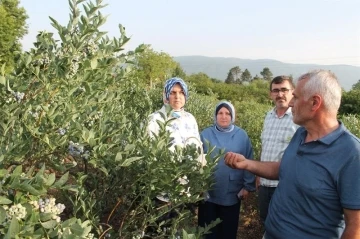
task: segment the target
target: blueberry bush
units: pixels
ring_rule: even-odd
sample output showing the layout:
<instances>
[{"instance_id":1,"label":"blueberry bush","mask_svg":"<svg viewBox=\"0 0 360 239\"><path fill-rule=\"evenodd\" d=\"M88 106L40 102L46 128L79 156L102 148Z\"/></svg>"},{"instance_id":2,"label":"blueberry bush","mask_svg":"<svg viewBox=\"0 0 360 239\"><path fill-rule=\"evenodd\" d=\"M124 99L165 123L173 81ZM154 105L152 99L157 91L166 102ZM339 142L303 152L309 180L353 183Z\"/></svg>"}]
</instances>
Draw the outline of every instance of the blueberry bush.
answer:
<instances>
[{"instance_id":1,"label":"blueberry bush","mask_svg":"<svg viewBox=\"0 0 360 239\"><path fill-rule=\"evenodd\" d=\"M105 6L101 0L94 1L70 0L70 22L63 26L50 17L57 36L49 32L39 32L33 48L20 56L11 74L6 74L3 65L0 81L2 116L0 120L0 236L7 238L198 238L209 229L195 227L193 209L211 183L210 176L217 159L206 158L209 163L204 167L196 160L202 153L194 147L176 148L175 152L168 150L171 140L165 128L168 122L163 123L158 137L150 139L146 131L147 116L159 107L161 93L157 88L146 90L131 78L132 59L145 48L141 45L132 51L124 52L124 46L129 40L123 26L119 25L120 37L110 39L100 28L107 18L99 11ZM196 112L203 114L211 110L207 103L207 97L194 94L192 108ZM155 198L165 192L168 201L160 205ZM176 217L166 217L170 213L174 213Z\"/></svg>"}]
</instances>

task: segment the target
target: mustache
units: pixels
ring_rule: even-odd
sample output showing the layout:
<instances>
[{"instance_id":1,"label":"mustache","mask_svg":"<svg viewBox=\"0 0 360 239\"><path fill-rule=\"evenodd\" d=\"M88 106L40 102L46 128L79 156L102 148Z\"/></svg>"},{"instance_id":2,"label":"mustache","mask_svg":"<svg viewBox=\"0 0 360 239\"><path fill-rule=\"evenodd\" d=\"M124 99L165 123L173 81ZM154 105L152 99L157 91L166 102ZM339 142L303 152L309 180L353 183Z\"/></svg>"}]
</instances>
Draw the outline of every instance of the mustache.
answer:
<instances>
[{"instance_id":1,"label":"mustache","mask_svg":"<svg viewBox=\"0 0 360 239\"><path fill-rule=\"evenodd\" d=\"M276 100L286 100L286 97L277 97Z\"/></svg>"}]
</instances>

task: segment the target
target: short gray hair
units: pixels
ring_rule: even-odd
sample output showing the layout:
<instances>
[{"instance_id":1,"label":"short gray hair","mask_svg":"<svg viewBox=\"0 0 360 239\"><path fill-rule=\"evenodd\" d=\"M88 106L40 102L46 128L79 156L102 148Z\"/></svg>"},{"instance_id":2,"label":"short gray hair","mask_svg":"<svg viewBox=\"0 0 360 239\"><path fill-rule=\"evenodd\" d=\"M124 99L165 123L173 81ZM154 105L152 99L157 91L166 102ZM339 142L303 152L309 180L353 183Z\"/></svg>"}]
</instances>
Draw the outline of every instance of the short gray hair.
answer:
<instances>
[{"instance_id":1,"label":"short gray hair","mask_svg":"<svg viewBox=\"0 0 360 239\"><path fill-rule=\"evenodd\" d=\"M326 110L331 111L338 111L340 106L341 100L342 89L335 74L330 71L326 70L314 70L299 76L298 81L305 79L308 79L303 88L303 94L305 99L309 99L311 97L316 94L320 95L323 99L323 103Z\"/></svg>"}]
</instances>

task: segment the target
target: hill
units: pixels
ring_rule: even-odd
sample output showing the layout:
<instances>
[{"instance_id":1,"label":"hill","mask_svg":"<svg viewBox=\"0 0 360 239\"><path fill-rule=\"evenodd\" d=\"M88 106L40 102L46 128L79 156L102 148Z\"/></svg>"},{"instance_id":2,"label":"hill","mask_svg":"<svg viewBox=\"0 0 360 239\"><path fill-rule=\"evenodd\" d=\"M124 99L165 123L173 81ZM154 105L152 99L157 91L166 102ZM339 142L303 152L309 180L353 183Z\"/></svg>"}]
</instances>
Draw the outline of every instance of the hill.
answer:
<instances>
[{"instance_id":1,"label":"hill","mask_svg":"<svg viewBox=\"0 0 360 239\"><path fill-rule=\"evenodd\" d=\"M216 57L196 56L179 56L174 58L182 67L187 74L190 74L202 72L213 78L225 81L228 71L235 66L239 66L243 70L248 69L251 73L252 77L256 75L262 76L260 74L264 67L268 67L270 69L274 76L279 75L288 75L292 74L294 78L295 78L308 71L314 69L326 69L330 70L336 74L342 87L346 90L350 90L353 84L355 84L360 78L360 67L348 65L328 65L306 64L296 64L286 63L270 59L263 59L255 60L235 58Z\"/></svg>"}]
</instances>

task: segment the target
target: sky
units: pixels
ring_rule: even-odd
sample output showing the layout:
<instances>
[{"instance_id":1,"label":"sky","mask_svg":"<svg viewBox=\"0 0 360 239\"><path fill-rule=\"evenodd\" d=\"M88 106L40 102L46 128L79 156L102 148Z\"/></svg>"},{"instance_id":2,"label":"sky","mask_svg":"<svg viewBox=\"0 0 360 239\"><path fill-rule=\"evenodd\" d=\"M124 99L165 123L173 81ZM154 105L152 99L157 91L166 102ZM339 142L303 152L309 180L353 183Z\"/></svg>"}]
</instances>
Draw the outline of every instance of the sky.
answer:
<instances>
[{"instance_id":1,"label":"sky","mask_svg":"<svg viewBox=\"0 0 360 239\"><path fill-rule=\"evenodd\" d=\"M103 15L108 15L107 21L101 30L107 31L110 37L120 37L118 25L122 24L126 29L126 35L132 38L125 49L133 50L140 44L150 44L155 51L168 53L172 56L181 56L198 55L214 57L233 57L245 59L273 59L288 63L305 63L329 65L334 64L342 64L360 66L360 0L216 0L103 0L108 6L101 10ZM57 32L50 24L49 15L63 25L67 25L69 18L69 9L68 0L20 0L20 6L24 7L29 17L27 21L28 27L28 34L22 39L23 49L28 51L32 46L39 31Z\"/></svg>"}]
</instances>

